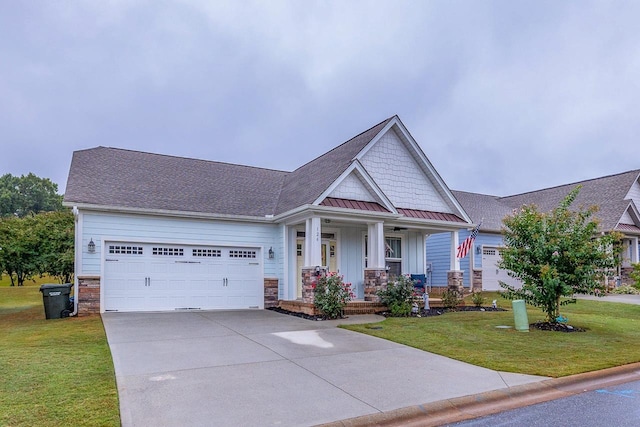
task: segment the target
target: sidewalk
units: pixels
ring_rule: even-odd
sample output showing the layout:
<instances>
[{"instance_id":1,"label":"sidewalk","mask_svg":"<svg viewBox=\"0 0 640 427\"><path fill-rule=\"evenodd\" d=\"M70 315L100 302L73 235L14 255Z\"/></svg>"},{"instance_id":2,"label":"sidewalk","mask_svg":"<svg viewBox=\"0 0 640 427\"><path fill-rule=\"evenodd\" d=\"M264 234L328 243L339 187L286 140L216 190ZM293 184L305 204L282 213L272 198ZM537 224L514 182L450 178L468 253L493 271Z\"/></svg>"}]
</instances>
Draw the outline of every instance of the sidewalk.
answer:
<instances>
[{"instance_id":1,"label":"sidewalk","mask_svg":"<svg viewBox=\"0 0 640 427\"><path fill-rule=\"evenodd\" d=\"M550 379L462 397L444 400L436 402L403 408L396 410L324 424L320 427L342 427L389 426L422 427L437 426L467 420L526 406L570 396L597 389L609 387L632 381L640 380L640 362L627 365L555 379Z\"/></svg>"}]
</instances>

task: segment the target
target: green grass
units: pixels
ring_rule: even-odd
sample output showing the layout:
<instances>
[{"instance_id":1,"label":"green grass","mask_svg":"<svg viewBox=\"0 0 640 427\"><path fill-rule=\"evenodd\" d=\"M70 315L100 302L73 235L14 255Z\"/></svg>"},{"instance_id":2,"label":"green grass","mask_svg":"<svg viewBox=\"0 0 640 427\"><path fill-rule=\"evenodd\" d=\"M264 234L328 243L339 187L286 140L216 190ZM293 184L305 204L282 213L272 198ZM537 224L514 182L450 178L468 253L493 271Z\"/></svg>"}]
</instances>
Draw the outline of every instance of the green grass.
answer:
<instances>
[{"instance_id":1,"label":"green grass","mask_svg":"<svg viewBox=\"0 0 640 427\"><path fill-rule=\"evenodd\" d=\"M120 426L118 399L113 366L102 323L99 316L45 320L42 298L38 284L21 287L10 287L0 286L0 365L0 426L59 426L63 425Z\"/></svg>"},{"instance_id":2,"label":"green grass","mask_svg":"<svg viewBox=\"0 0 640 427\"><path fill-rule=\"evenodd\" d=\"M25 281L25 286L39 286L46 283L60 283L56 278L49 276L37 277L37 276L33 278ZM2 274L2 276L0 279L0 287L10 287L11 282L10 281L10 277L6 274Z\"/></svg>"},{"instance_id":3,"label":"green grass","mask_svg":"<svg viewBox=\"0 0 640 427\"><path fill-rule=\"evenodd\" d=\"M513 329L500 329L495 326L514 324L510 302L491 294L488 299L488 305L496 298L500 307L509 308L508 312L464 312L448 313L441 316L417 318L390 318L374 325L383 329L371 329L372 325L349 325L344 328L372 335L473 364L496 370L554 377L558 377L607 368L640 361L640 306L636 305L580 300L575 304L564 306L560 312L569 319L569 324L587 329L586 332L567 333L532 330L528 333L518 332ZM544 315L536 308L528 307L529 323L544 320Z\"/></svg>"}]
</instances>

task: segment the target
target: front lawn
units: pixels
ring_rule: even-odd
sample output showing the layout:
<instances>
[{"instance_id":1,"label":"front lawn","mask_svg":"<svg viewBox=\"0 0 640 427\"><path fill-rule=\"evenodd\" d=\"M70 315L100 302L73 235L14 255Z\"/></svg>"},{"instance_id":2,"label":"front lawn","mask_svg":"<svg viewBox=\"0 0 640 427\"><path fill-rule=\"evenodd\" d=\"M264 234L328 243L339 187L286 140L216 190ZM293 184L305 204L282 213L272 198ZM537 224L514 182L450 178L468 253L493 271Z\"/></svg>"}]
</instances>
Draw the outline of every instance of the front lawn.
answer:
<instances>
[{"instance_id":1,"label":"front lawn","mask_svg":"<svg viewBox=\"0 0 640 427\"><path fill-rule=\"evenodd\" d=\"M0 403L0 426L60 426L64 425L109 426L120 426L118 400L112 361L101 319L97 316L89 317L45 320L43 304L38 284L21 287L0 286Z\"/></svg>"},{"instance_id":2,"label":"front lawn","mask_svg":"<svg viewBox=\"0 0 640 427\"><path fill-rule=\"evenodd\" d=\"M580 300L576 303L563 307L562 314L568 318L571 325L587 329L587 331L567 333L542 331L531 329L529 333L496 327L514 325L513 314L510 308L510 302L497 297L499 306L510 309L503 312L465 312L447 313L440 316L416 318L390 318L381 323L366 325L349 325L344 328L372 335L473 364L496 370L554 377L558 377L607 368L640 361L640 306L636 305ZM528 307L529 323L545 320L543 313L536 308ZM489 295L488 305L497 296Z\"/></svg>"}]
</instances>

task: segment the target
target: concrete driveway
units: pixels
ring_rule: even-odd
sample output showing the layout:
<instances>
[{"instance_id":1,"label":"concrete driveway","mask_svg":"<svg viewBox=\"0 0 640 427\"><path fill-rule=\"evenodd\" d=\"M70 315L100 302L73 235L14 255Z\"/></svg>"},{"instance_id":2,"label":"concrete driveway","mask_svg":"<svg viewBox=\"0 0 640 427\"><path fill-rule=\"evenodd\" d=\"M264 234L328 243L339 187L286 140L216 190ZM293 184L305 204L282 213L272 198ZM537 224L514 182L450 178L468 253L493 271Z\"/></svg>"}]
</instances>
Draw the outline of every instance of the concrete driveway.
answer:
<instances>
[{"instance_id":1,"label":"concrete driveway","mask_svg":"<svg viewBox=\"0 0 640 427\"><path fill-rule=\"evenodd\" d=\"M544 378L492 371L373 337L337 328L334 322L314 322L265 310L243 310L239 311L207 311L156 313L104 313L103 320L115 366L123 426L309 426L523 384ZM358 315L348 320L359 320Z\"/></svg>"}]
</instances>

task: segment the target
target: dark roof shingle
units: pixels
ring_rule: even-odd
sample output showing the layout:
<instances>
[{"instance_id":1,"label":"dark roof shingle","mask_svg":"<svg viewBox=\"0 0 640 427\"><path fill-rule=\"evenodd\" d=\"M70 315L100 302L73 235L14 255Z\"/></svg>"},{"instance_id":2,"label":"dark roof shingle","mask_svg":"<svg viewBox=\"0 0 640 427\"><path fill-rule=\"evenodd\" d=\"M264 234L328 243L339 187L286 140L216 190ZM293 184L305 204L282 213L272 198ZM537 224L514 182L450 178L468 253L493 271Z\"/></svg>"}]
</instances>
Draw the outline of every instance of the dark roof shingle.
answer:
<instances>
[{"instance_id":1,"label":"dark roof shingle","mask_svg":"<svg viewBox=\"0 0 640 427\"><path fill-rule=\"evenodd\" d=\"M219 214L226 215L262 216L273 213L279 190L287 172L215 162L169 156L112 148L98 147L74 152L64 198L66 203L90 204L117 207Z\"/></svg>"}]
</instances>

